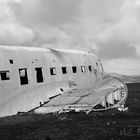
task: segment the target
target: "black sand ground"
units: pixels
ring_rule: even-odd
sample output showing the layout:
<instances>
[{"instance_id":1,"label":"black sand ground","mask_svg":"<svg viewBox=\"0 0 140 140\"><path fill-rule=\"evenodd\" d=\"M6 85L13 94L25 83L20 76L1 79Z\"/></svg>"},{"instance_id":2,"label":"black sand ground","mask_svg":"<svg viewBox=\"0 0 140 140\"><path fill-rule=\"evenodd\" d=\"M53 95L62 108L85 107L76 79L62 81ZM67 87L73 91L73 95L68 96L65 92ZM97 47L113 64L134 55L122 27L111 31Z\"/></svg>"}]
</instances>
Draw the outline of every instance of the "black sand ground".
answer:
<instances>
[{"instance_id":1,"label":"black sand ground","mask_svg":"<svg viewBox=\"0 0 140 140\"><path fill-rule=\"evenodd\" d=\"M24 140L103 140L101 139L106 140L135 139L140 139L140 83L138 84L128 84L129 94L129 96L126 104L129 108L128 112L120 112L116 110L112 110L110 111L97 113L93 112L87 115L84 113L75 113L73 112L64 114L56 115L58 114L38 115L29 114L27 115L16 116L1 118L0 121L0 140L6 139L9 140L17 140L15 139Z\"/></svg>"}]
</instances>

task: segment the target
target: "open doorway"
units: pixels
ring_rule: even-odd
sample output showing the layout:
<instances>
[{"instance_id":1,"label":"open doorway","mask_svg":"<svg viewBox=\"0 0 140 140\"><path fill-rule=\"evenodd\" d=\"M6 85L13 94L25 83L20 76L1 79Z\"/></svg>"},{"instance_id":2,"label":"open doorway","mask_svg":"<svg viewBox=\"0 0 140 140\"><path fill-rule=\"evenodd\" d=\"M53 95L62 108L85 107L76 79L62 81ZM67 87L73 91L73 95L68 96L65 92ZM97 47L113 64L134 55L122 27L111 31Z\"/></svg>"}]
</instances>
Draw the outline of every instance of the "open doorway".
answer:
<instances>
[{"instance_id":1,"label":"open doorway","mask_svg":"<svg viewBox=\"0 0 140 140\"><path fill-rule=\"evenodd\" d=\"M36 72L37 83L39 83L43 82L43 78L42 69L41 67L39 68L35 68Z\"/></svg>"},{"instance_id":2,"label":"open doorway","mask_svg":"<svg viewBox=\"0 0 140 140\"><path fill-rule=\"evenodd\" d=\"M23 69L19 69L20 83L22 85L28 84L28 79L27 72L27 68L21 68Z\"/></svg>"}]
</instances>

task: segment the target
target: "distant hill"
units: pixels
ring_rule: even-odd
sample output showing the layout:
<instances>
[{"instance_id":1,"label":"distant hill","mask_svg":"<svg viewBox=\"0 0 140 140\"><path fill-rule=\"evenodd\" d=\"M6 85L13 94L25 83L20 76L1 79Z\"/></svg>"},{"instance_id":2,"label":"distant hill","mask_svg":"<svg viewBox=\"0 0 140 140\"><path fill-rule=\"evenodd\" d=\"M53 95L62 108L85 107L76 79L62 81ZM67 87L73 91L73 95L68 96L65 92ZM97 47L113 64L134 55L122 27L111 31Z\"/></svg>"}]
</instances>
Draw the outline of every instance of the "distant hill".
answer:
<instances>
[{"instance_id":1,"label":"distant hill","mask_svg":"<svg viewBox=\"0 0 140 140\"><path fill-rule=\"evenodd\" d=\"M123 74L113 73L106 73L105 77L103 78L111 77L109 76L113 77L118 78L124 82L127 83L140 83L140 75L135 76L121 75Z\"/></svg>"}]
</instances>

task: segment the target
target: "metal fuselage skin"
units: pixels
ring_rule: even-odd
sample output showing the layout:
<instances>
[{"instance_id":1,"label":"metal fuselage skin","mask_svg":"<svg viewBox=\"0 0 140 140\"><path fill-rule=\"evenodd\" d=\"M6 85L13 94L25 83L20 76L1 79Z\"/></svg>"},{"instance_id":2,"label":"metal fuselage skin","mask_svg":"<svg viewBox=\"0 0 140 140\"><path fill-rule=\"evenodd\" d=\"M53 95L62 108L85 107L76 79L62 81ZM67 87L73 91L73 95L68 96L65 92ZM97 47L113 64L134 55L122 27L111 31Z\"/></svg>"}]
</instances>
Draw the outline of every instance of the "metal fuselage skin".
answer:
<instances>
[{"instance_id":1,"label":"metal fuselage skin","mask_svg":"<svg viewBox=\"0 0 140 140\"><path fill-rule=\"evenodd\" d=\"M62 92L61 90L65 91L66 90L74 88L82 89L93 88L98 81L102 80L104 73L100 60L94 55L90 53L78 51L66 50L57 50L41 48L25 47L17 47L1 46L0 49L0 108L0 117L11 115L13 115L20 111L22 112L26 112L34 108L40 104L40 103L45 102L51 97L56 95Z\"/></svg>"}]
</instances>

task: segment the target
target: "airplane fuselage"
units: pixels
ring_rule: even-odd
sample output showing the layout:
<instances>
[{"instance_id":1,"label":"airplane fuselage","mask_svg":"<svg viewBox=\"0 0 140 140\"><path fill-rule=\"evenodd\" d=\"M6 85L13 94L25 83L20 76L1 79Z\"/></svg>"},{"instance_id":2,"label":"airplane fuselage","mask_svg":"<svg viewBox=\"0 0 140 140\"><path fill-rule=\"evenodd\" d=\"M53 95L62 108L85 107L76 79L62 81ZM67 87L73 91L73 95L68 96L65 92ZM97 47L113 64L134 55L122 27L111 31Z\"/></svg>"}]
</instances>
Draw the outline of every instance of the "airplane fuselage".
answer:
<instances>
[{"instance_id":1,"label":"airplane fuselage","mask_svg":"<svg viewBox=\"0 0 140 140\"><path fill-rule=\"evenodd\" d=\"M64 50L56 50L43 48L23 47L15 47L1 46L0 49L0 108L0 117L5 116L16 114L18 111L26 112L37 106L42 103L47 101L50 97L54 96L63 91L76 88L81 89L94 88L95 84L99 81L103 79L104 71L100 59L91 53L84 52L80 51Z\"/></svg>"}]
</instances>

